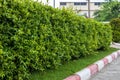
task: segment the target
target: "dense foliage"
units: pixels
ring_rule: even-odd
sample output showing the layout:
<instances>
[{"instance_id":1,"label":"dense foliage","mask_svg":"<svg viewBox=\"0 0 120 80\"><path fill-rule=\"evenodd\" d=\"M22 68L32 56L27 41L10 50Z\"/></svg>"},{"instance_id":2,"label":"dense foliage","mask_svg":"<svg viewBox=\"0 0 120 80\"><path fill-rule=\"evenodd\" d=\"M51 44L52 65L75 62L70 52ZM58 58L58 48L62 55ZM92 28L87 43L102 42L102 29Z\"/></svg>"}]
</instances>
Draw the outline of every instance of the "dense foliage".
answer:
<instances>
[{"instance_id":1,"label":"dense foliage","mask_svg":"<svg viewBox=\"0 0 120 80\"><path fill-rule=\"evenodd\" d=\"M61 10L52 8L52 7L42 5L41 3L35 2L31 0L0 0L0 53L0 80L25 80L29 79L29 74L33 71L43 71L47 69L54 69L58 66L67 61L85 56L92 54L97 50L100 49L107 49L111 41L111 28L112 27L103 25L103 24L90 19L86 19L78 16L76 15L72 12L65 9Z\"/></svg>"},{"instance_id":2,"label":"dense foliage","mask_svg":"<svg viewBox=\"0 0 120 80\"><path fill-rule=\"evenodd\" d=\"M110 23L112 27L113 33L113 41L116 42L120 42L120 18L114 18L116 19L112 19Z\"/></svg>"},{"instance_id":3,"label":"dense foliage","mask_svg":"<svg viewBox=\"0 0 120 80\"><path fill-rule=\"evenodd\" d=\"M94 15L96 20L101 21L109 21L113 18L117 18L120 17L120 2L119 2L116 0L108 0L108 2L105 2L105 3L101 5L101 9L95 12Z\"/></svg>"}]
</instances>

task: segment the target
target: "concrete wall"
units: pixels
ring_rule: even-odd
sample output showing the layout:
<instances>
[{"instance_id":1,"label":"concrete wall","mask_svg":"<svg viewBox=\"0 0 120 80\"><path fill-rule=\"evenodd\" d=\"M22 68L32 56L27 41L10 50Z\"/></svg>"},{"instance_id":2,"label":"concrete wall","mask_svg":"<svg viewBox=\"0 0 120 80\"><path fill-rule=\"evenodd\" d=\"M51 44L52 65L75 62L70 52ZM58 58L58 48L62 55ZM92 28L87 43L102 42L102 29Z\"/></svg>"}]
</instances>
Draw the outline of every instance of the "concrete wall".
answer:
<instances>
[{"instance_id":1,"label":"concrete wall","mask_svg":"<svg viewBox=\"0 0 120 80\"><path fill-rule=\"evenodd\" d=\"M85 13L88 17L88 4L88 0L48 0L48 3L47 0L39 0L37 1L41 2L45 4L47 4L53 7L57 8L61 8L65 7L66 8L73 8L74 11L77 12L79 13L78 14L84 15ZM100 9L100 6L96 5L93 4L96 2L102 2L100 3L105 2L105 0L90 0L90 14L91 12L90 17L93 18L95 17L93 15L95 11ZM86 2L87 4L85 5L74 5L74 2ZM67 4L65 5L60 5L60 2L64 2ZM36 1L38 0L36 0L34 0ZM55 6L54 4L55 2ZM81 11L79 12L77 11ZM119 1L120 1L120 0L119 0Z\"/></svg>"}]
</instances>

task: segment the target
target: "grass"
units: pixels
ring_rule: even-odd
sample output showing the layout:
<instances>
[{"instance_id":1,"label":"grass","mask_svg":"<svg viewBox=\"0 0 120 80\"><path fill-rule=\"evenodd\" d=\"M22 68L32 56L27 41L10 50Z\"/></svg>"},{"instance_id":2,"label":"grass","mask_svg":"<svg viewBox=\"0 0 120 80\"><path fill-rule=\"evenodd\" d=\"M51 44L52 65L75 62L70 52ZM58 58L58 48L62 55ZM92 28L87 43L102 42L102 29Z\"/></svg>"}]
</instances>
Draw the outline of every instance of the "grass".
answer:
<instances>
[{"instance_id":1,"label":"grass","mask_svg":"<svg viewBox=\"0 0 120 80\"><path fill-rule=\"evenodd\" d=\"M45 72L34 72L31 76L31 80L62 80L68 76L78 71L79 71L84 68L98 60L101 59L106 56L117 50L118 49L110 48L109 50L103 51L99 51L98 54L94 55L91 55L77 60L71 61L65 64L60 66L58 69L54 70L49 70Z\"/></svg>"}]
</instances>

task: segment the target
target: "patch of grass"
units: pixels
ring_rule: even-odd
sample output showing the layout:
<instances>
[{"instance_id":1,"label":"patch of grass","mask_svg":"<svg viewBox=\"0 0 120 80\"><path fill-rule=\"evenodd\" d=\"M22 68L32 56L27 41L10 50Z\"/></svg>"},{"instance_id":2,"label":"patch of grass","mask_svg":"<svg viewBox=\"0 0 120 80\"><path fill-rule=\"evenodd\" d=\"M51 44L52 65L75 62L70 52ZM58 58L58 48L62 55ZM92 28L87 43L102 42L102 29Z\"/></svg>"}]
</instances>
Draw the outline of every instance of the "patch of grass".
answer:
<instances>
[{"instance_id":1,"label":"patch of grass","mask_svg":"<svg viewBox=\"0 0 120 80\"><path fill-rule=\"evenodd\" d=\"M68 76L71 75L76 72L79 71L84 68L98 60L101 59L106 56L117 50L118 49L111 48L105 51L99 51L96 55L92 55L76 60L72 61L60 66L58 69L54 70L49 70L45 72L34 72L31 76L31 80L62 80Z\"/></svg>"}]
</instances>

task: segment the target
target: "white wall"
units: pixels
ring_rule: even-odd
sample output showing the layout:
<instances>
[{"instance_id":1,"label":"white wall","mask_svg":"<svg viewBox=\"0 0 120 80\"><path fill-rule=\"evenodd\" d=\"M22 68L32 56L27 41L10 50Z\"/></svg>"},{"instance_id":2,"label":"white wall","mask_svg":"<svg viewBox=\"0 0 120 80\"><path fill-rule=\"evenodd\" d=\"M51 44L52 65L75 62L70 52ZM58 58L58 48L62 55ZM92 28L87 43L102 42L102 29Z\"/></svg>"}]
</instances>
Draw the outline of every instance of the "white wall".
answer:
<instances>
[{"instance_id":1,"label":"white wall","mask_svg":"<svg viewBox=\"0 0 120 80\"><path fill-rule=\"evenodd\" d=\"M60 2L87 2L87 0L55 0L55 8L60 7ZM53 7L54 7L54 0L48 0L48 4ZM90 2L105 2L105 0L90 0ZM47 4L47 0L38 0L38 1L43 3L46 4Z\"/></svg>"},{"instance_id":2,"label":"white wall","mask_svg":"<svg viewBox=\"0 0 120 80\"><path fill-rule=\"evenodd\" d=\"M47 0L34 0L40 2L41 2L45 4L47 4L53 7L54 7L54 1L55 1L55 8L59 7L59 3L60 1L59 0L48 0L48 3Z\"/></svg>"},{"instance_id":3,"label":"white wall","mask_svg":"<svg viewBox=\"0 0 120 80\"><path fill-rule=\"evenodd\" d=\"M60 2L87 2L89 0L60 0ZM105 0L90 0L90 2L105 2Z\"/></svg>"},{"instance_id":4,"label":"white wall","mask_svg":"<svg viewBox=\"0 0 120 80\"><path fill-rule=\"evenodd\" d=\"M70 6L71 7L73 5L74 7L73 8L75 10L75 9L81 10L81 14L87 14L88 17L88 11L87 10L88 10L88 4L86 6L79 6L77 7L77 6L74 6L73 4L72 5L67 5L74 2L88 2L88 0L48 0L48 3L47 0L38 0L40 2L44 3L44 4L47 4L53 7L54 7L54 1L55 1L55 8L62 8L62 6L60 6L60 2L69 2L67 4L65 7L69 7ZM99 6L94 6L94 2L105 2L105 0L90 0L91 3L90 5L91 5L91 8L90 9L92 10L90 12L92 14L90 16L93 17L93 14L95 10L97 10L101 8ZM120 1L120 0L119 0Z\"/></svg>"},{"instance_id":5,"label":"white wall","mask_svg":"<svg viewBox=\"0 0 120 80\"><path fill-rule=\"evenodd\" d=\"M55 8L60 7L60 2L87 2L89 0L55 0ZM53 7L54 7L54 0L48 0L49 1L48 4ZM105 0L90 0L90 2L105 2ZM42 1L42 3L47 4L47 0L39 0L37 1L41 2ZM120 0L117 0L119 1L120 1ZM36 0L35 0L35 1L36 1Z\"/></svg>"}]
</instances>

